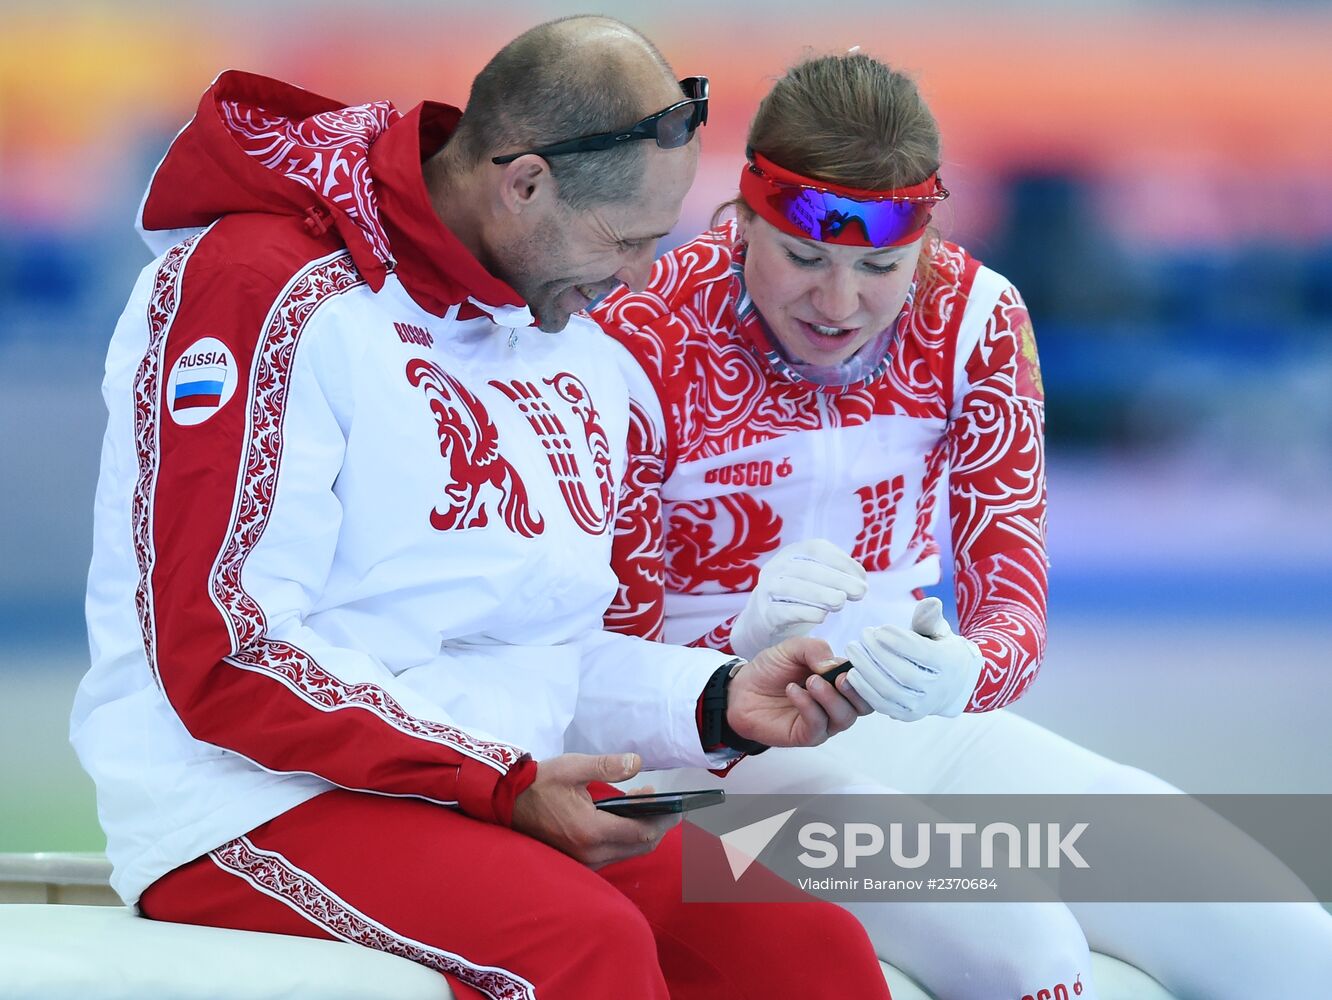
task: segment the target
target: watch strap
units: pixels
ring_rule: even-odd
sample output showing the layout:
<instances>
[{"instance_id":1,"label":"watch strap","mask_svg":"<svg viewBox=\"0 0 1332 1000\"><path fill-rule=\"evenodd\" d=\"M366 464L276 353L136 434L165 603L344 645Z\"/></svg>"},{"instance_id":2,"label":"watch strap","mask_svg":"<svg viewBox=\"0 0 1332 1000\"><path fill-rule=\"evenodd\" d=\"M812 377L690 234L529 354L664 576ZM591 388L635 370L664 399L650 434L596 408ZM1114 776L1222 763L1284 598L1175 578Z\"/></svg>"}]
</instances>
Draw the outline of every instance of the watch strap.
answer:
<instances>
[{"instance_id":1,"label":"watch strap","mask_svg":"<svg viewBox=\"0 0 1332 1000\"><path fill-rule=\"evenodd\" d=\"M737 657L722 663L709 679L702 697L702 723L700 735L704 748L710 749L722 746L750 755L757 755L769 749L768 745L743 737L732 729L727 719L729 683L747 661Z\"/></svg>"}]
</instances>

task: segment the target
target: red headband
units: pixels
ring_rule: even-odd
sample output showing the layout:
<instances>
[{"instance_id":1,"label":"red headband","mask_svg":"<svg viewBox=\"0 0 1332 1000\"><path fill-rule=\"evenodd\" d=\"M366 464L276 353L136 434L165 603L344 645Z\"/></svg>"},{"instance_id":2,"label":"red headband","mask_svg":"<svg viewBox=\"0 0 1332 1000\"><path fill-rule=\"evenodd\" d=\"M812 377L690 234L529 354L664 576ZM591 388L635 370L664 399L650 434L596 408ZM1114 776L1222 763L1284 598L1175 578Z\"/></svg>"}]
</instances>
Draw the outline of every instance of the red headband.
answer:
<instances>
[{"instance_id":1,"label":"red headband","mask_svg":"<svg viewBox=\"0 0 1332 1000\"><path fill-rule=\"evenodd\" d=\"M740 178L740 194L748 206L764 219L789 235L840 245L880 247L910 244L922 235L929 221L934 205L948 197L935 172L917 185L885 190L858 189L805 177L779 166L753 150Z\"/></svg>"}]
</instances>

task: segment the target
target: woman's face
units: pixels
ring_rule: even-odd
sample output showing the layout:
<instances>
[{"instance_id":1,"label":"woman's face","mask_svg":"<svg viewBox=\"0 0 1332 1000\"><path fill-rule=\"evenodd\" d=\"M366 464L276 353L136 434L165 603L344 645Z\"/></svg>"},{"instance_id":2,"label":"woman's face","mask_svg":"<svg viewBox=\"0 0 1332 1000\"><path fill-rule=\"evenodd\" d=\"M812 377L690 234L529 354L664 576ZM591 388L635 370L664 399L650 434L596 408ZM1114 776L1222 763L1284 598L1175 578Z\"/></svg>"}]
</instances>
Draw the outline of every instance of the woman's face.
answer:
<instances>
[{"instance_id":1,"label":"woman's face","mask_svg":"<svg viewBox=\"0 0 1332 1000\"><path fill-rule=\"evenodd\" d=\"M741 214L738 233L749 244L745 261L745 280L752 302L789 358L807 364L836 365L846 360L897 318L905 302L921 251L923 238L907 245L880 249L827 244L787 235L758 216Z\"/></svg>"}]
</instances>

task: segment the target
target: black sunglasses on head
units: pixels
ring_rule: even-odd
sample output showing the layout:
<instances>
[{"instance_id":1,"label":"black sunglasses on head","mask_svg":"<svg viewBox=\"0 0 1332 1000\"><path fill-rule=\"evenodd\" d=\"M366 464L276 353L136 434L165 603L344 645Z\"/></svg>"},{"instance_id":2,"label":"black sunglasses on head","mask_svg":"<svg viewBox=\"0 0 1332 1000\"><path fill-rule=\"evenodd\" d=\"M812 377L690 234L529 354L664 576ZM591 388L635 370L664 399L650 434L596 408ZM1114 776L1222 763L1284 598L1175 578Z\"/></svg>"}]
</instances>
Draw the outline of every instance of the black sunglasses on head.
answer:
<instances>
[{"instance_id":1,"label":"black sunglasses on head","mask_svg":"<svg viewBox=\"0 0 1332 1000\"><path fill-rule=\"evenodd\" d=\"M679 82L685 99L641 120L625 130L589 135L533 149L492 158L492 163L500 165L506 164L524 155L535 155L543 157L609 149L623 142L653 139L661 149L677 148L687 144L696 129L707 122L709 85L707 77L690 77Z\"/></svg>"}]
</instances>

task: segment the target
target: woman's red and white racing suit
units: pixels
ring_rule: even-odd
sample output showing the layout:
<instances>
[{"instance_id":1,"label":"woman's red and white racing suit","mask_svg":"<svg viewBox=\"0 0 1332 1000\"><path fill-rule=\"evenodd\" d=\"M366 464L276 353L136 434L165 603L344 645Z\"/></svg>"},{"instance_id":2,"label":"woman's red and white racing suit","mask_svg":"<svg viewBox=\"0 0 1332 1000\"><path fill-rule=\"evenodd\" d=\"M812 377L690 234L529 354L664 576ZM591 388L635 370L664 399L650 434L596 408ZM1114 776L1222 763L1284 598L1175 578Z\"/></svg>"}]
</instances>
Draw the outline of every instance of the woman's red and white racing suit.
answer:
<instances>
[{"instance_id":1,"label":"woman's red and white racing suit","mask_svg":"<svg viewBox=\"0 0 1332 1000\"><path fill-rule=\"evenodd\" d=\"M746 760L725 778L730 792L899 791L916 794L1161 794L1179 790L1139 769L1118 763L1005 710L1034 680L1045 650L1047 582L1042 387L1031 324L1016 288L957 247L944 243L931 256L936 280L914 291L883 369L857 385L821 388L784 377L744 290L742 258L731 223L662 257L644 293L616 293L596 311L599 321L640 363L631 415L631 457L613 550L620 589L606 620L608 629L727 648L731 621L753 591L762 561L786 544L823 536L854 556L869 572L870 592L814 629L837 650L868 626L908 623L919 589L940 579L935 524L943 489L950 518L959 630L983 649L985 664L967 709L959 718L932 716L908 723L876 715L803 756L778 749ZM1325 975L1329 920L1318 905L1126 907L1118 904L932 906L852 906L880 951L938 995L1045 994L1051 982L1080 983L1084 1000L1096 995L1085 943L1142 967L1177 995L1240 997L1263 994L1278 981L1290 996L1317 996ZM1222 822L1185 841L1126 817L1120 837L1145 839L1185 868L1227 864L1202 845L1236 833ZM652 775L657 789L704 787L719 780L697 769ZM1274 879L1279 865L1254 844L1254 862Z\"/></svg>"},{"instance_id":2,"label":"woman's red and white racing suit","mask_svg":"<svg viewBox=\"0 0 1332 1000\"><path fill-rule=\"evenodd\" d=\"M1042 388L1031 322L1014 285L953 244L939 243L932 255L933 278L909 298L886 362L867 378L851 386L818 386L789 377L764 338L742 280L743 251L729 222L659 259L645 292L613 294L596 312L603 327L637 357L651 389L639 388L631 439L632 463L616 527L615 563L621 586L606 622L614 630L728 649L730 625L750 594L764 560L786 543L826 537L859 561L870 574L870 595L815 630L838 649L868 625L908 622L918 589L939 582L938 493L947 489L960 630L980 646L986 661L967 711L998 709L1019 697L1035 677L1045 647L1047 594Z\"/></svg>"}]
</instances>

